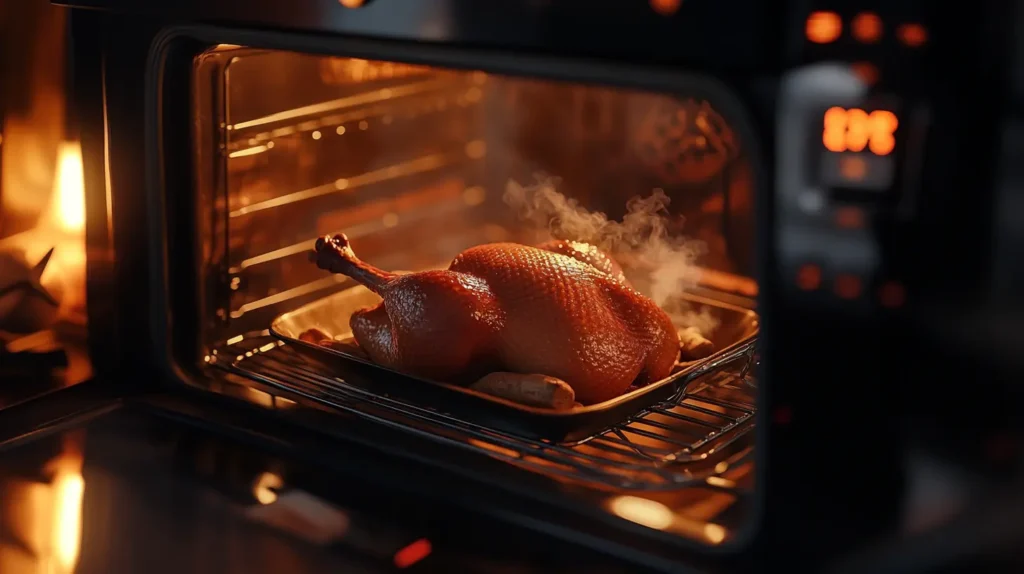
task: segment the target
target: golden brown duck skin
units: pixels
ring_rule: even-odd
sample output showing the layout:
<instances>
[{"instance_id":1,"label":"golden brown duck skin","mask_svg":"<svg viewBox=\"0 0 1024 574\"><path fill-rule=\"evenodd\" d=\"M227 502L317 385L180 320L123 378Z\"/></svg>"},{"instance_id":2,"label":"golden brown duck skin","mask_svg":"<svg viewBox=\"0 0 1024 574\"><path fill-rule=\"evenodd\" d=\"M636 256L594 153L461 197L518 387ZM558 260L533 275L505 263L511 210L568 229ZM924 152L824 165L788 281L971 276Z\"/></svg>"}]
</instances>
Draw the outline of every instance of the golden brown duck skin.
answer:
<instances>
[{"instance_id":1,"label":"golden brown duck skin","mask_svg":"<svg viewBox=\"0 0 1024 574\"><path fill-rule=\"evenodd\" d=\"M568 256L590 265L614 278L625 282L626 278L620 265L603 251L591 244L582 242L565 240L553 240L536 246L540 249Z\"/></svg>"},{"instance_id":2,"label":"golden brown duck skin","mask_svg":"<svg viewBox=\"0 0 1024 574\"><path fill-rule=\"evenodd\" d=\"M426 378L467 383L493 371L543 374L563 380L575 390L577 400L588 405L616 397L636 382L642 385L669 376L679 353L679 338L670 318L654 303L618 279L582 259L539 248L509 243L485 244L468 249L454 259L447 270L427 271L398 276L378 269L358 259L344 234L317 239L313 258L321 269L348 275L382 297L380 305L355 313L350 322L356 340L377 364Z\"/></svg>"}]
</instances>

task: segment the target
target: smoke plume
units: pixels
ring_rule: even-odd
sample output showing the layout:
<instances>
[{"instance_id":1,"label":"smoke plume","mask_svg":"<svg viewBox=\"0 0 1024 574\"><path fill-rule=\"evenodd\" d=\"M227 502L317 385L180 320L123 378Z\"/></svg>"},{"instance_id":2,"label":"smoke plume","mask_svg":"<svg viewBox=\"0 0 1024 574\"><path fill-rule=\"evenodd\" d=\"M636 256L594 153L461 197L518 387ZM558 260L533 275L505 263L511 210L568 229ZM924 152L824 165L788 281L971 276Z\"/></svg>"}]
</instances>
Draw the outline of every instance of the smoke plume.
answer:
<instances>
[{"instance_id":1,"label":"smoke plume","mask_svg":"<svg viewBox=\"0 0 1024 574\"><path fill-rule=\"evenodd\" d=\"M695 262L706 250L704 242L670 234L667 207L671 199L661 190L656 188L649 197L635 196L626 203L626 213L621 221L610 220L604 213L587 211L576 199L567 197L557 191L558 178L539 175L535 184L526 186L514 181L508 182L503 199L518 215L520 219L556 239L586 242L597 246L610 255L622 266L630 282L640 291L649 297L672 317L677 326L694 326L707 335L717 327L717 320L705 309L697 313L679 294L689 288L695 286L700 278L700 270Z\"/></svg>"}]
</instances>

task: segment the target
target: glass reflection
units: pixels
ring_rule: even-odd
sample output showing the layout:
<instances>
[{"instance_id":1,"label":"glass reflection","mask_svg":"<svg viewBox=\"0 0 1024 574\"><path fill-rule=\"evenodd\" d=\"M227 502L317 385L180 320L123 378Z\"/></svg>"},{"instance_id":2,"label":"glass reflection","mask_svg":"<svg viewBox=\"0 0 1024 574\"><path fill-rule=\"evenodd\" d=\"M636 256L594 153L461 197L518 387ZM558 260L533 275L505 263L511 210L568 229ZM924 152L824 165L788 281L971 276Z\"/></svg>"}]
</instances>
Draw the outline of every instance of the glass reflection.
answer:
<instances>
[{"instance_id":1,"label":"glass reflection","mask_svg":"<svg viewBox=\"0 0 1024 574\"><path fill-rule=\"evenodd\" d=\"M0 527L5 539L0 545L0 572L44 574L72 574L78 561L82 536L82 511L85 483L82 473L82 449L84 432L73 432L63 436L57 455L47 462L39 476L33 476L28 472L21 473L28 476L14 477L1 487L3 494L0 504L3 512Z\"/></svg>"}]
</instances>

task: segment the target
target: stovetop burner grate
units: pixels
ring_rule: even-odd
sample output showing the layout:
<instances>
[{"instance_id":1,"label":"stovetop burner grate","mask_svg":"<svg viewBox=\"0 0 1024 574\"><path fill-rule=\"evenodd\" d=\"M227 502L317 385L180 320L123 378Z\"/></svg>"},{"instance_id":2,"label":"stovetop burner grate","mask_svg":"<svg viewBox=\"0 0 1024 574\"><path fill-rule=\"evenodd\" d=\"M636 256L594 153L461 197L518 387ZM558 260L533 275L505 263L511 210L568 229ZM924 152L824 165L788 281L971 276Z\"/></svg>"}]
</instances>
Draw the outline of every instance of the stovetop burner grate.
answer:
<instances>
[{"instance_id":1,"label":"stovetop burner grate","mask_svg":"<svg viewBox=\"0 0 1024 574\"><path fill-rule=\"evenodd\" d=\"M566 444L523 438L470 423L431 408L372 393L322 371L324 367L263 332L236 338L216 351L209 364L228 372L305 397L338 410L463 448L473 450L534 471L590 486L634 490L672 490L687 486L734 490L734 482L718 478L722 471L752 459L756 384L750 368L755 359L753 344L721 366L698 377L684 391L582 441Z\"/></svg>"}]
</instances>

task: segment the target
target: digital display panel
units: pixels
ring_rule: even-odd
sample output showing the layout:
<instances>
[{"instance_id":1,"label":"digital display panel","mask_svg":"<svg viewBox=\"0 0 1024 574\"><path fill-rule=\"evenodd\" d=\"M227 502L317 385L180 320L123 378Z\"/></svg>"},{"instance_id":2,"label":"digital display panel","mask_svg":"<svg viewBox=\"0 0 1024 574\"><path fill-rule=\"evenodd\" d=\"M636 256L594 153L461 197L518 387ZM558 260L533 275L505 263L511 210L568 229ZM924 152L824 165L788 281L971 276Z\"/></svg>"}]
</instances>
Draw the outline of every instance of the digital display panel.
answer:
<instances>
[{"instance_id":1,"label":"digital display panel","mask_svg":"<svg viewBox=\"0 0 1024 574\"><path fill-rule=\"evenodd\" d=\"M899 125L896 114L887 110L875 110L870 112L857 108L831 107L824 112L823 121L822 143L827 150L834 152L860 152L866 150L875 155L886 156L893 152L896 144L895 133Z\"/></svg>"},{"instance_id":2,"label":"digital display panel","mask_svg":"<svg viewBox=\"0 0 1024 574\"><path fill-rule=\"evenodd\" d=\"M828 186L881 191L889 188L893 181L895 169L895 150L897 143L896 133L900 121L894 112L882 109L870 111L859 108L848 108L835 106L823 111L821 140L824 150L820 164L822 183Z\"/></svg>"}]
</instances>

